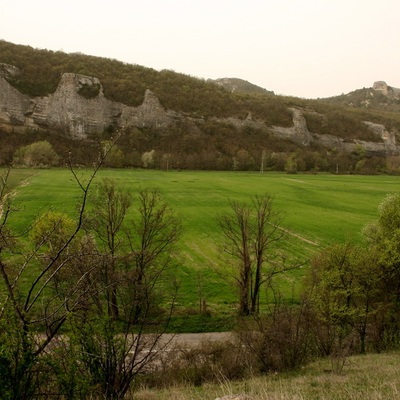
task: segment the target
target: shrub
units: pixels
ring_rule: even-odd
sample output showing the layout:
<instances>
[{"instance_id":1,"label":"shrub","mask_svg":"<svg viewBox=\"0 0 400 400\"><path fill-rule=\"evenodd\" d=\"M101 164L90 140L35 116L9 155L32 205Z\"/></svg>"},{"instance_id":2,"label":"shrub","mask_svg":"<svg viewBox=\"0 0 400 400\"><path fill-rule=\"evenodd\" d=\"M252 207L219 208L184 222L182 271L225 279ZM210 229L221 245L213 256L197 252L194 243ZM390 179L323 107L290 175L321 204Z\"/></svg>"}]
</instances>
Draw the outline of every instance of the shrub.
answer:
<instances>
[{"instance_id":1,"label":"shrub","mask_svg":"<svg viewBox=\"0 0 400 400\"><path fill-rule=\"evenodd\" d=\"M244 348L258 360L260 372L264 372L294 370L305 364L310 359L313 340L309 324L308 316L305 304L300 306L292 305L275 304L270 313L262 316L253 316L253 319L249 321L243 321L243 325L238 332L238 337Z\"/></svg>"},{"instance_id":2,"label":"shrub","mask_svg":"<svg viewBox=\"0 0 400 400\"><path fill-rule=\"evenodd\" d=\"M47 141L38 141L26 146L20 147L16 152L14 156L14 162L17 164L26 166L30 167L47 166L54 166L58 164L60 158L57 154L53 149L52 145Z\"/></svg>"},{"instance_id":3,"label":"shrub","mask_svg":"<svg viewBox=\"0 0 400 400\"><path fill-rule=\"evenodd\" d=\"M176 346L162 356L152 370L143 377L141 383L146 386L154 388L169 387L181 384L187 384L199 386L207 382L217 382L226 380L237 379L248 377L253 369L252 360L246 357L250 354L243 348L239 342L230 340L224 341L214 342L207 340L195 347Z\"/></svg>"}]
</instances>

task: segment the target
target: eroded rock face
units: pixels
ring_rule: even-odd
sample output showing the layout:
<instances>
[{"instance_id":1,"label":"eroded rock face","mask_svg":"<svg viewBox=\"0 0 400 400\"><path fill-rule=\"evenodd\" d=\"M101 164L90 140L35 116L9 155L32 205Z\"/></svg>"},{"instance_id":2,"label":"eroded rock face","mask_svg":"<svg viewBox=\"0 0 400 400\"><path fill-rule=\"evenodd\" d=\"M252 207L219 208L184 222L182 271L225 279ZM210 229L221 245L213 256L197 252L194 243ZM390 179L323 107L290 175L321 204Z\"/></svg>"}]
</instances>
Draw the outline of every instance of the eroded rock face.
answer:
<instances>
[{"instance_id":1,"label":"eroded rock face","mask_svg":"<svg viewBox=\"0 0 400 400\"><path fill-rule=\"evenodd\" d=\"M104 95L102 85L98 78L70 73L64 73L55 92L47 96L41 97L31 97L23 94L8 83L7 78L18 76L19 69L7 64L0 64L0 127L6 131L16 131L31 128L35 129L39 128L58 131L74 139L85 139L88 135L105 131L108 127L123 128L129 126L141 128L146 127L155 127L162 128L178 121L184 121L189 128L188 134L195 132L204 120L200 118L194 118L169 110L165 110L156 95L149 90L146 90L143 103L136 108L108 100ZM264 121L254 120L250 113L245 120L231 117L225 118L213 118L217 121L232 125L239 130L249 126L258 129L267 129L277 137L288 139L301 146L308 146L313 143L329 148L335 148L340 151L353 151L362 145L367 152L379 154L393 154L398 153L396 141L396 132L390 132L382 125L366 122L367 126L382 140L378 142L371 142L355 141L347 142L337 137L309 131L303 110L299 108L291 108L293 127L267 126ZM384 91L389 90L385 82L376 82L373 89Z\"/></svg>"},{"instance_id":2,"label":"eroded rock face","mask_svg":"<svg viewBox=\"0 0 400 400\"><path fill-rule=\"evenodd\" d=\"M273 126L272 130L275 135L280 138L288 139L302 146L309 146L312 142L327 148L334 148L339 151L350 152L356 151L358 147L362 146L367 153L380 155L391 154L397 154L399 151L396 141L396 131L389 132L384 125L376 124L371 122L363 121L368 127L381 141L374 142L370 142L359 140L345 141L339 137L325 134L323 135L316 132L309 132L302 110L297 108L292 108L293 118L293 127L281 127Z\"/></svg>"},{"instance_id":3,"label":"eroded rock face","mask_svg":"<svg viewBox=\"0 0 400 400\"><path fill-rule=\"evenodd\" d=\"M396 133L394 130L390 131L388 131L384 125L380 124L373 123L368 121L364 121L364 122L374 134L378 137L382 139L385 148L385 152L393 153L397 151L396 138Z\"/></svg>"},{"instance_id":4,"label":"eroded rock face","mask_svg":"<svg viewBox=\"0 0 400 400\"><path fill-rule=\"evenodd\" d=\"M293 127L281 127L273 126L272 129L275 134L279 137L291 140L302 146L309 146L313 140L312 135L308 130L306 122L303 113L300 109L295 108L291 108L293 116Z\"/></svg>"},{"instance_id":5,"label":"eroded rock face","mask_svg":"<svg viewBox=\"0 0 400 400\"><path fill-rule=\"evenodd\" d=\"M36 125L40 127L46 127L67 132L74 137L84 138L89 133L103 131L108 125L109 115L114 105L105 98L101 91L94 99L88 99L80 95L78 92L82 85L92 86L100 82L95 78L91 78L69 73L67 73L62 76L59 86L53 94L46 97L36 98L31 100L32 105L28 115L32 125Z\"/></svg>"},{"instance_id":6,"label":"eroded rock face","mask_svg":"<svg viewBox=\"0 0 400 400\"><path fill-rule=\"evenodd\" d=\"M6 77L18 74L18 69L6 64L0 64L0 126L4 129L6 124L24 124L25 120L24 110L28 109L30 101L28 97L23 95L6 81Z\"/></svg>"},{"instance_id":7,"label":"eroded rock face","mask_svg":"<svg viewBox=\"0 0 400 400\"><path fill-rule=\"evenodd\" d=\"M393 98L399 99L400 97L400 89L389 86L383 81L375 81L373 85L373 90L377 91L383 94L388 97Z\"/></svg>"},{"instance_id":8,"label":"eroded rock face","mask_svg":"<svg viewBox=\"0 0 400 400\"><path fill-rule=\"evenodd\" d=\"M15 66L4 63L0 63L0 76L5 77L5 78L18 76L20 74L20 70L16 67Z\"/></svg>"},{"instance_id":9,"label":"eroded rock face","mask_svg":"<svg viewBox=\"0 0 400 400\"><path fill-rule=\"evenodd\" d=\"M110 101L104 97L103 90L100 82L97 78L69 73L63 75L55 92L49 96L41 97L30 97L22 94L7 82L5 72L0 77L0 124L11 129L16 127L43 128L61 131L75 138L84 138L91 133L102 132L111 125L121 127L128 126L159 126L168 125L178 116L174 113L164 110L156 96L147 89L143 104L138 107L130 107L123 104ZM96 96L88 98L81 94L82 87L88 90L92 88Z\"/></svg>"}]
</instances>

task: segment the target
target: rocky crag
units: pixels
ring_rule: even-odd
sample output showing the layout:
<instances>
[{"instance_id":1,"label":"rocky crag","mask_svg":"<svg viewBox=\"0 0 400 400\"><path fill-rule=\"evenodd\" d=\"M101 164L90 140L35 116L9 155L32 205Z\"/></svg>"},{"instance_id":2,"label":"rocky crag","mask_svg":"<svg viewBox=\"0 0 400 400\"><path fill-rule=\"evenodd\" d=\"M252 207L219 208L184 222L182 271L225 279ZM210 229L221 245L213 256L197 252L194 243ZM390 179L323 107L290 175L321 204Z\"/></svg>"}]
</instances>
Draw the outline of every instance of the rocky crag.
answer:
<instances>
[{"instance_id":1,"label":"rocky crag","mask_svg":"<svg viewBox=\"0 0 400 400\"><path fill-rule=\"evenodd\" d=\"M375 81L373 85L373 90L381 93L386 96L390 98L396 99L400 99L400 90L399 88L395 88L387 85L387 83L383 81Z\"/></svg>"},{"instance_id":2,"label":"rocky crag","mask_svg":"<svg viewBox=\"0 0 400 400\"><path fill-rule=\"evenodd\" d=\"M85 139L88 134L105 131L109 126L121 127L128 126L150 126L154 125L161 126L168 124L178 117L177 113L165 111L154 94L148 90L145 94L143 104L138 107L130 107L123 104L110 101L104 97L102 87L98 78L69 73L63 74L58 87L53 94L43 97L32 97L22 94L8 83L6 73L15 73L11 66L3 67L0 77L0 125L3 129L12 130L24 128L38 128L59 131L78 139ZM97 90L97 95L91 99L80 94L82 89L91 87Z\"/></svg>"},{"instance_id":3,"label":"rocky crag","mask_svg":"<svg viewBox=\"0 0 400 400\"><path fill-rule=\"evenodd\" d=\"M194 127L193 122L203 123L201 118L195 118L173 111L165 109L155 95L150 90L146 91L143 103L137 108L108 100L104 95L100 80L95 77L91 77L70 73L64 73L55 92L47 96L41 97L32 97L22 94L9 83L7 78L18 75L18 69L10 65L0 64L0 126L4 131L13 132L27 129L40 129L56 131L75 139L85 140L91 133L103 132L110 127L116 128L133 127L156 127L161 128L182 120ZM365 123L378 140L371 142L357 140L347 141L333 135L322 135L317 132L310 132L307 126L305 115L312 111L294 107L290 109L293 116L293 126L289 127L269 126L263 121L253 120L250 114L244 119L231 118L217 119L218 121L228 123L240 129L247 126L269 129L275 137L288 139L300 146L308 147L313 143L326 147L348 152L354 151L358 146L362 146L367 152L374 154L397 154L399 150L396 140L397 131L388 131L385 126L366 121ZM388 87L384 82L376 82L373 90L384 92L392 96L400 96L400 90ZM84 95L89 92L90 96Z\"/></svg>"}]
</instances>

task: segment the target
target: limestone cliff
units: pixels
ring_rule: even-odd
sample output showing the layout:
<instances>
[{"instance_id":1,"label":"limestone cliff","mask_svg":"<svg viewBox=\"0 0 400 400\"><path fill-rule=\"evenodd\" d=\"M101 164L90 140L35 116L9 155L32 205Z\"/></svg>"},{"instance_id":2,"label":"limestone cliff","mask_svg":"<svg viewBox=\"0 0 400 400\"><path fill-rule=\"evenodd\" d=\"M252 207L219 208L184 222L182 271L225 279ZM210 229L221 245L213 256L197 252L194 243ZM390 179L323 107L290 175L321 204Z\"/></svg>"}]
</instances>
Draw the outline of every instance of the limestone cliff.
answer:
<instances>
[{"instance_id":1,"label":"limestone cliff","mask_svg":"<svg viewBox=\"0 0 400 400\"><path fill-rule=\"evenodd\" d=\"M283 138L289 139L303 146L308 146L313 140L311 133L308 130L306 122L302 110L295 108L291 108L293 115L293 126L288 128L282 127L273 126L272 128L275 134Z\"/></svg>"},{"instance_id":2,"label":"limestone cliff","mask_svg":"<svg viewBox=\"0 0 400 400\"><path fill-rule=\"evenodd\" d=\"M110 101L104 97L103 91L100 82L97 78L69 73L63 74L55 92L45 97L31 97L22 94L10 85L6 79L6 74L4 70L0 76L0 125L8 130L22 128L41 128L60 131L73 137L82 139L91 133L101 132L111 125L116 127L133 126L160 126L167 125L177 118L177 114L164 109L154 94L147 90L144 99L143 104L138 107L130 107L123 104ZM81 89L90 87L98 88L98 94L92 98L87 98L80 93Z\"/></svg>"},{"instance_id":3,"label":"limestone cliff","mask_svg":"<svg viewBox=\"0 0 400 400\"><path fill-rule=\"evenodd\" d=\"M201 118L195 118L165 109L155 95L150 90L146 90L143 103L138 108L111 101L104 96L102 85L98 78L69 73L64 73L55 92L47 96L41 97L32 97L22 94L9 83L7 78L18 75L18 68L5 64L0 64L0 127L7 132L22 130L27 128L52 130L60 132L74 139L85 139L90 133L101 133L111 126L117 128L130 126L139 128L146 127L166 127L178 121L185 121L187 126L195 127L205 121ZM293 127L268 126L265 121L253 120L250 112L245 120L232 117L214 119L235 126L238 130L247 126L266 129L279 138L289 139L301 147L309 146L313 143L326 147L348 152L354 151L360 144L367 152L379 154L395 154L399 152L396 142L396 132L390 132L382 125L365 122L378 139L376 142L366 142L357 140L347 141L331 135L322 135L317 132L310 132L307 126L305 114L310 112L297 107L289 108L292 113ZM377 82L374 86L375 90L398 92L389 90L385 84Z\"/></svg>"},{"instance_id":4,"label":"limestone cliff","mask_svg":"<svg viewBox=\"0 0 400 400\"><path fill-rule=\"evenodd\" d=\"M271 127L276 136L283 138L288 139L302 146L308 146L313 143L320 145L327 148L334 148L340 151L349 152L353 152L361 145L367 153L380 155L389 154L395 154L399 153L399 149L396 143L396 131L389 132L384 125L372 123L373 122L364 121L372 133L377 137L378 141L373 142L369 142L355 139L350 142L336 136L326 134L322 135L317 132L309 132L306 121L304 117L305 111L298 108L291 108L293 115L293 126L284 128L275 126ZM307 113L311 112L307 109Z\"/></svg>"},{"instance_id":5,"label":"limestone cliff","mask_svg":"<svg viewBox=\"0 0 400 400\"><path fill-rule=\"evenodd\" d=\"M400 89L389 86L383 81L375 81L373 85L373 90L377 91L390 98L399 99L400 99Z\"/></svg>"}]
</instances>

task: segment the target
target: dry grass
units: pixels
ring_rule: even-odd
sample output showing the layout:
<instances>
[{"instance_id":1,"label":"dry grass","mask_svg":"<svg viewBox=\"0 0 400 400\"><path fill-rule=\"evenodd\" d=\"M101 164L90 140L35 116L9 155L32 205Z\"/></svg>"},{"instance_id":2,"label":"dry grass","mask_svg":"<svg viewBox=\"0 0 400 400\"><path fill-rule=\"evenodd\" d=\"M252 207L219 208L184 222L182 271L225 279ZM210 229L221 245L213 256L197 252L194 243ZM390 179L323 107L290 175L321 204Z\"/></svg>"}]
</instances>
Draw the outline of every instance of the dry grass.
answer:
<instances>
[{"instance_id":1,"label":"dry grass","mask_svg":"<svg viewBox=\"0 0 400 400\"><path fill-rule=\"evenodd\" d=\"M135 400L210 400L227 395L244 393L256 400L322 400L326 399L345 400L361 400L400 399L400 352L389 353L350 357L347 361L341 374L331 372L331 359L319 360L305 367L299 372L288 374L275 374L264 377L259 377L244 381L236 382L221 381L219 385L205 385L201 387L179 387L157 391L153 391L144 389L136 393Z\"/></svg>"}]
</instances>

